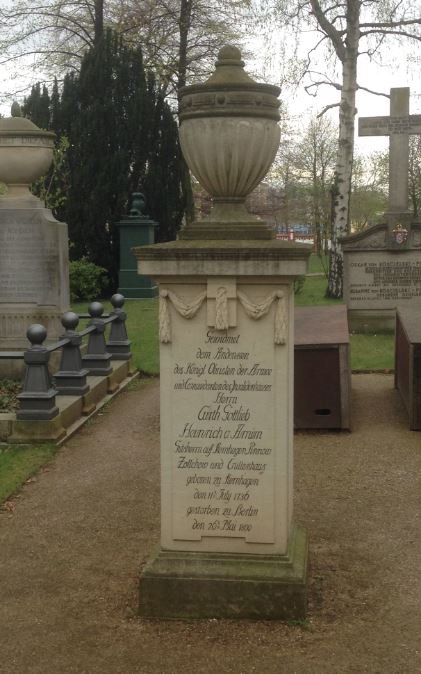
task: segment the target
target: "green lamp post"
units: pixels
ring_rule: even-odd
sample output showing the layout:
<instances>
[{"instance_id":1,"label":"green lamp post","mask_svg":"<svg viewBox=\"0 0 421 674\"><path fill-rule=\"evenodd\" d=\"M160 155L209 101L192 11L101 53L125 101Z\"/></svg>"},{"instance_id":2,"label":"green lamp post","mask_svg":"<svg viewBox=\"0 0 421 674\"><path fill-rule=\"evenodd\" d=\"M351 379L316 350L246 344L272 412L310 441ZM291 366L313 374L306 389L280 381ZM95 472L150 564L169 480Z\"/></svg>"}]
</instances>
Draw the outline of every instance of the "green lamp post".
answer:
<instances>
[{"instance_id":1,"label":"green lamp post","mask_svg":"<svg viewBox=\"0 0 421 674\"><path fill-rule=\"evenodd\" d=\"M151 298L157 296L158 290L157 284L148 277L137 274L137 261L132 251L133 247L146 245L155 243L155 228L159 225L145 214L145 198L143 194L137 192L132 194L132 204L128 215L117 223L120 235L119 292L127 298L138 299Z\"/></svg>"}]
</instances>

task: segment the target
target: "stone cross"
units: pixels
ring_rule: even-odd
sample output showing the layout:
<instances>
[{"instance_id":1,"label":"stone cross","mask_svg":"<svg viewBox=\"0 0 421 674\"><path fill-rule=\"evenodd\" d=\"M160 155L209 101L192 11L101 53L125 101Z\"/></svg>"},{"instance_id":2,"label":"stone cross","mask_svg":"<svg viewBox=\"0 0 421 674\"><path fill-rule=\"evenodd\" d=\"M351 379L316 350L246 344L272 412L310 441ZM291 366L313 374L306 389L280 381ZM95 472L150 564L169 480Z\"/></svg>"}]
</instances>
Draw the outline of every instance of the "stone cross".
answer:
<instances>
[{"instance_id":1,"label":"stone cross","mask_svg":"<svg viewBox=\"0 0 421 674\"><path fill-rule=\"evenodd\" d=\"M410 91L409 87L390 88L390 116L364 117L359 118L359 136L389 136L389 216L408 213L408 175L409 153L409 135L421 135L421 115L409 115L409 97Z\"/></svg>"}]
</instances>

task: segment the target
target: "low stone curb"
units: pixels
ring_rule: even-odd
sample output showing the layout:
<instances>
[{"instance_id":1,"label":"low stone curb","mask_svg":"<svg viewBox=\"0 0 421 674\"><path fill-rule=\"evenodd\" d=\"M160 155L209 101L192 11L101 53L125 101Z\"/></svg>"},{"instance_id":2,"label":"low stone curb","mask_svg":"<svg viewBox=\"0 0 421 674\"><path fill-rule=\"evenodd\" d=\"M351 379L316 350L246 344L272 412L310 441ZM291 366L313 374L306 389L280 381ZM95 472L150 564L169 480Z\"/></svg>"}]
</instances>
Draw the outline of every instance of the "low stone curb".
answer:
<instances>
[{"instance_id":1,"label":"low stone curb","mask_svg":"<svg viewBox=\"0 0 421 674\"><path fill-rule=\"evenodd\" d=\"M139 376L138 370L134 370L131 360L118 361L114 360L112 364L112 373L107 376L89 376L88 381L90 388L86 394L81 396L57 395L56 403L60 411L58 415L50 420L18 420L15 413L8 413L0 414L0 441L19 444L24 444L38 442L51 441L59 445L71 436L81 426L134 379Z\"/></svg>"}]
</instances>

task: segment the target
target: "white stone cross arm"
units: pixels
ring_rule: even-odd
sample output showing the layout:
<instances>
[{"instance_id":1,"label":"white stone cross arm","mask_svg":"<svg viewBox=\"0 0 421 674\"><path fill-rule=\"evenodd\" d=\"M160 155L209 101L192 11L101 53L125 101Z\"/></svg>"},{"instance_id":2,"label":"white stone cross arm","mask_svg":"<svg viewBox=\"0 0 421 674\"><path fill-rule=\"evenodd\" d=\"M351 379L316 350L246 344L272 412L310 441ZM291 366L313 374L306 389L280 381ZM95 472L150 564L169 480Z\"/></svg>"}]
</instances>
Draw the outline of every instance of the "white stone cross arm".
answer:
<instances>
[{"instance_id":1,"label":"white stone cross arm","mask_svg":"<svg viewBox=\"0 0 421 674\"><path fill-rule=\"evenodd\" d=\"M390 116L364 117L359 118L359 136L389 136L389 214L408 213L408 178L409 156L409 135L421 135L421 115L409 115L409 102L410 90L408 86L401 88L391 88L390 93Z\"/></svg>"}]
</instances>

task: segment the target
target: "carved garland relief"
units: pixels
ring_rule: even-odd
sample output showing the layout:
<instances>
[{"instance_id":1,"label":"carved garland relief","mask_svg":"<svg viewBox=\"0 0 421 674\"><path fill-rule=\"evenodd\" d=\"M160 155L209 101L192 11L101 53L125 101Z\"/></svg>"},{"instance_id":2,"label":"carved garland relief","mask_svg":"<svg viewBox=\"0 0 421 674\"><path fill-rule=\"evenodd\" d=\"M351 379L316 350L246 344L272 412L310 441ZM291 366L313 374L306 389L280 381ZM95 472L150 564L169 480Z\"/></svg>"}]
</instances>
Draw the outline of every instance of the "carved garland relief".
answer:
<instances>
[{"instance_id":1,"label":"carved garland relief","mask_svg":"<svg viewBox=\"0 0 421 674\"><path fill-rule=\"evenodd\" d=\"M287 317L285 295L282 290L273 291L265 298L263 302L257 303L251 301L244 292L237 290L235 298L241 305L249 318L257 321L268 313L273 303L275 303L274 332L274 344L279 345L286 345ZM171 343L171 330L170 315L168 305L169 301L179 315L187 319L191 319L196 315L206 298L211 297L206 289L189 303L184 302L178 295L168 289L162 289L160 293L159 314L159 331L161 343ZM220 286L216 289L215 298L215 313L214 326L216 330L224 331L233 326L229 318L228 302L229 294L226 286Z\"/></svg>"}]
</instances>

